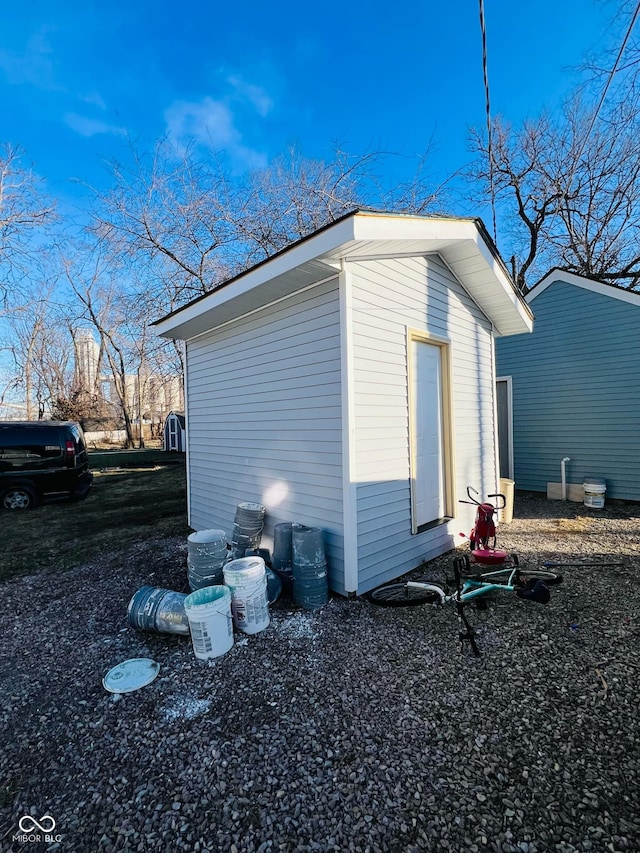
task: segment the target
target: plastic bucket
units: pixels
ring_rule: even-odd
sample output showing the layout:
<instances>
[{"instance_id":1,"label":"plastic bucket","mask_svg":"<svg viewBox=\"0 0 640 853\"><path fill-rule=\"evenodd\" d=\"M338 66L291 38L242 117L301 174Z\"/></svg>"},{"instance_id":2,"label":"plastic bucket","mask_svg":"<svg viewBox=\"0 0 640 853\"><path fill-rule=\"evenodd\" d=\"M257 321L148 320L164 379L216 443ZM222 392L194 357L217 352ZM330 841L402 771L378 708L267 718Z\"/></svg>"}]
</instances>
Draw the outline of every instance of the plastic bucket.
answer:
<instances>
[{"instance_id":1,"label":"plastic bucket","mask_svg":"<svg viewBox=\"0 0 640 853\"><path fill-rule=\"evenodd\" d=\"M500 478L500 493L505 497L505 505L499 512L499 520L505 524L510 524L513 519L514 501L515 481L507 478Z\"/></svg>"},{"instance_id":2,"label":"plastic bucket","mask_svg":"<svg viewBox=\"0 0 640 853\"><path fill-rule=\"evenodd\" d=\"M294 566L312 566L321 564L325 562L324 542L322 529L313 527L308 527L301 525L294 525L292 531L292 558Z\"/></svg>"},{"instance_id":3,"label":"plastic bucket","mask_svg":"<svg viewBox=\"0 0 640 853\"><path fill-rule=\"evenodd\" d=\"M290 569L292 562L292 535L293 523L289 522L276 524L274 528L273 549L273 567L277 570L283 570Z\"/></svg>"},{"instance_id":4,"label":"plastic bucket","mask_svg":"<svg viewBox=\"0 0 640 853\"><path fill-rule=\"evenodd\" d=\"M231 591L224 585L205 587L192 593L185 598L185 609L188 619L194 651L196 658L203 660L214 658L225 654L233 645L233 629L231 613Z\"/></svg>"},{"instance_id":5,"label":"plastic bucket","mask_svg":"<svg viewBox=\"0 0 640 853\"><path fill-rule=\"evenodd\" d=\"M328 584L326 571L323 575L312 580L304 579L299 579L296 575L294 567L293 584L293 593L294 603L308 610L313 610L318 609L323 606L328 602Z\"/></svg>"},{"instance_id":6,"label":"plastic bucket","mask_svg":"<svg viewBox=\"0 0 640 853\"><path fill-rule=\"evenodd\" d=\"M223 583L223 576L222 567L229 557L229 553L227 549L225 531L218 529L210 529L195 532L189 535L187 540L188 548L187 565L189 586L192 591Z\"/></svg>"},{"instance_id":7,"label":"plastic bucket","mask_svg":"<svg viewBox=\"0 0 640 853\"><path fill-rule=\"evenodd\" d=\"M593 509L600 509L604 508L605 503L606 483L606 479L595 477L585 478L583 485L584 491L584 505Z\"/></svg>"},{"instance_id":8,"label":"plastic bucket","mask_svg":"<svg viewBox=\"0 0 640 853\"><path fill-rule=\"evenodd\" d=\"M233 560L226 564L223 570L225 583L231 589L232 599L231 606L234 624L238 630L248 634L255 634L265 629L270 624L267 591L267 578L264 560L256 555Z\"/></svg>"},{"instance_id":9,"label":"plastic bucket","mask_svg":"<svg viewBox=\"0 0 640 853\"><path fill-rule=\"evenodd\" d=\"M186 594L149 586L144 586L139 589L130 600L127 611L127 617L130 625L137 629L184 635L189 635L189 624L184 605Z\"/></svg>"}]
</instances>

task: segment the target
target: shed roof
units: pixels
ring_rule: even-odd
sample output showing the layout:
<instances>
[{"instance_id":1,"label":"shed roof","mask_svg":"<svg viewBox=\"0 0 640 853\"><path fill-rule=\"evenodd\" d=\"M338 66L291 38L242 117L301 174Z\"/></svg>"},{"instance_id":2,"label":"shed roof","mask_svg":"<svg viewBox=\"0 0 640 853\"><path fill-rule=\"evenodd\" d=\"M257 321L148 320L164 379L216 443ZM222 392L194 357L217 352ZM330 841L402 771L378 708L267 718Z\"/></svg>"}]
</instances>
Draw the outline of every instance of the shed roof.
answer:
<instances>
[{"instance_id":1,"label":"shed roof","mask_svg":"<svg viewBox=\"0 0 640 853\"><path fill-rule=\"evenodd\" d=\"M480 219L428 217L357 210L326 226L198 298L154 323L160 336L188 340L213 328L338 273L345 262L404 256L439 254L450 267L463 286L493 324L499 336L531 332L533 314L516 287Z\"/></svg>"},{"instance_id":2,"label":"shed roof","mask_svg":"<svg viewBox=\"0 0 640 853\"><path fill-rule=\"evenodd\" d=\"M525 297L526 302L530 303L551 285L556 282L564 282L595 293L640 306L640 293L636 291L631 291L611 283L605 282L595 278L584 276L557 267L552 269L529 290Z\"/></svg>"}]
</instances>

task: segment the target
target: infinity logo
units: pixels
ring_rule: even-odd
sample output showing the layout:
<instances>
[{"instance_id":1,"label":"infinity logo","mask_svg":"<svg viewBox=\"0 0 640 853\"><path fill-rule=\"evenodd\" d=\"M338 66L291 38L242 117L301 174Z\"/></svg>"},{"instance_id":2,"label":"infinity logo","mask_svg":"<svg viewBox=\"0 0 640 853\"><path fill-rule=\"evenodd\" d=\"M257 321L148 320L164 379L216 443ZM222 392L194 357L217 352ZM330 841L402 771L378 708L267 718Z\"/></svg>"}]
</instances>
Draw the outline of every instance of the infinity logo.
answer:
<instances>
[{"instance_id":1,"label":"infinity logo","mask_svg":"<svg viewBox=\"0 0 640 853\"><path fill-rule=\"evenodd\" d=\"M45 833L52 833L55 828L56 824L55 820L49 815L42 816L39 821L29 815L25 815L19 819L19 826L22 831L26 833L32 833L36 828Z\"/></svg>"}]
</instances>

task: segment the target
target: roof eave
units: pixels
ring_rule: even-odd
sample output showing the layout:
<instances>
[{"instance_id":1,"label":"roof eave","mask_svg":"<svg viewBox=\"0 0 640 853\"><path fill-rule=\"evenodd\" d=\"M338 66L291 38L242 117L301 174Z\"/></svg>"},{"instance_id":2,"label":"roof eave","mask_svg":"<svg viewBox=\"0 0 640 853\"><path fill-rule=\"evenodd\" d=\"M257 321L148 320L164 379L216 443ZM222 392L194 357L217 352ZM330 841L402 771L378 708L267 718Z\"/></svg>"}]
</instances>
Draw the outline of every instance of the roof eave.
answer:
<instances>
[{"instance_id":1,"label":"roof eave","mask_svg":"<svg viewBox=\"0 0 640 853\"><path fill-rule=\"evenodd\" d=\"M306 284L316 283L338 273L343 263L369 257L380 247L381 257L391 256L394 251L426 255L440 254L465 288L491 321L498 335L518 334L532 331L532 311L516 288L480 220L393 215L363 211L350 214L226 283L222 286L153 324L160 336L187 340L245 311L250 304L282 297Z\"/></svg>"}]
</instances>

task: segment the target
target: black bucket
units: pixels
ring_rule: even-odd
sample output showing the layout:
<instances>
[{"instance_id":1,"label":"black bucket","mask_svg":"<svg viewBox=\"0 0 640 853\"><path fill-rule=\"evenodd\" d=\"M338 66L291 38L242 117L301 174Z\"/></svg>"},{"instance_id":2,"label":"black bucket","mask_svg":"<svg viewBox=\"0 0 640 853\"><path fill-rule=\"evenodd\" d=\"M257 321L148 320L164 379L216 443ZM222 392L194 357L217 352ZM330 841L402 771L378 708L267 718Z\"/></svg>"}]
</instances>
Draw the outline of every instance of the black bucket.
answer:
<instances>
[{"instance_id":1,"label":"black bucket","mask_svg":"<svg viewBox=\"0 0 640 853\"><path fill-rule=\"evenodd\" d=\"M186 594L160 588L146 586L139 589L130 600L127 611L127 616L129 624L136 629L184 635L189 635L189 624L184 605Z\"/></svg>"}]
</instances>

